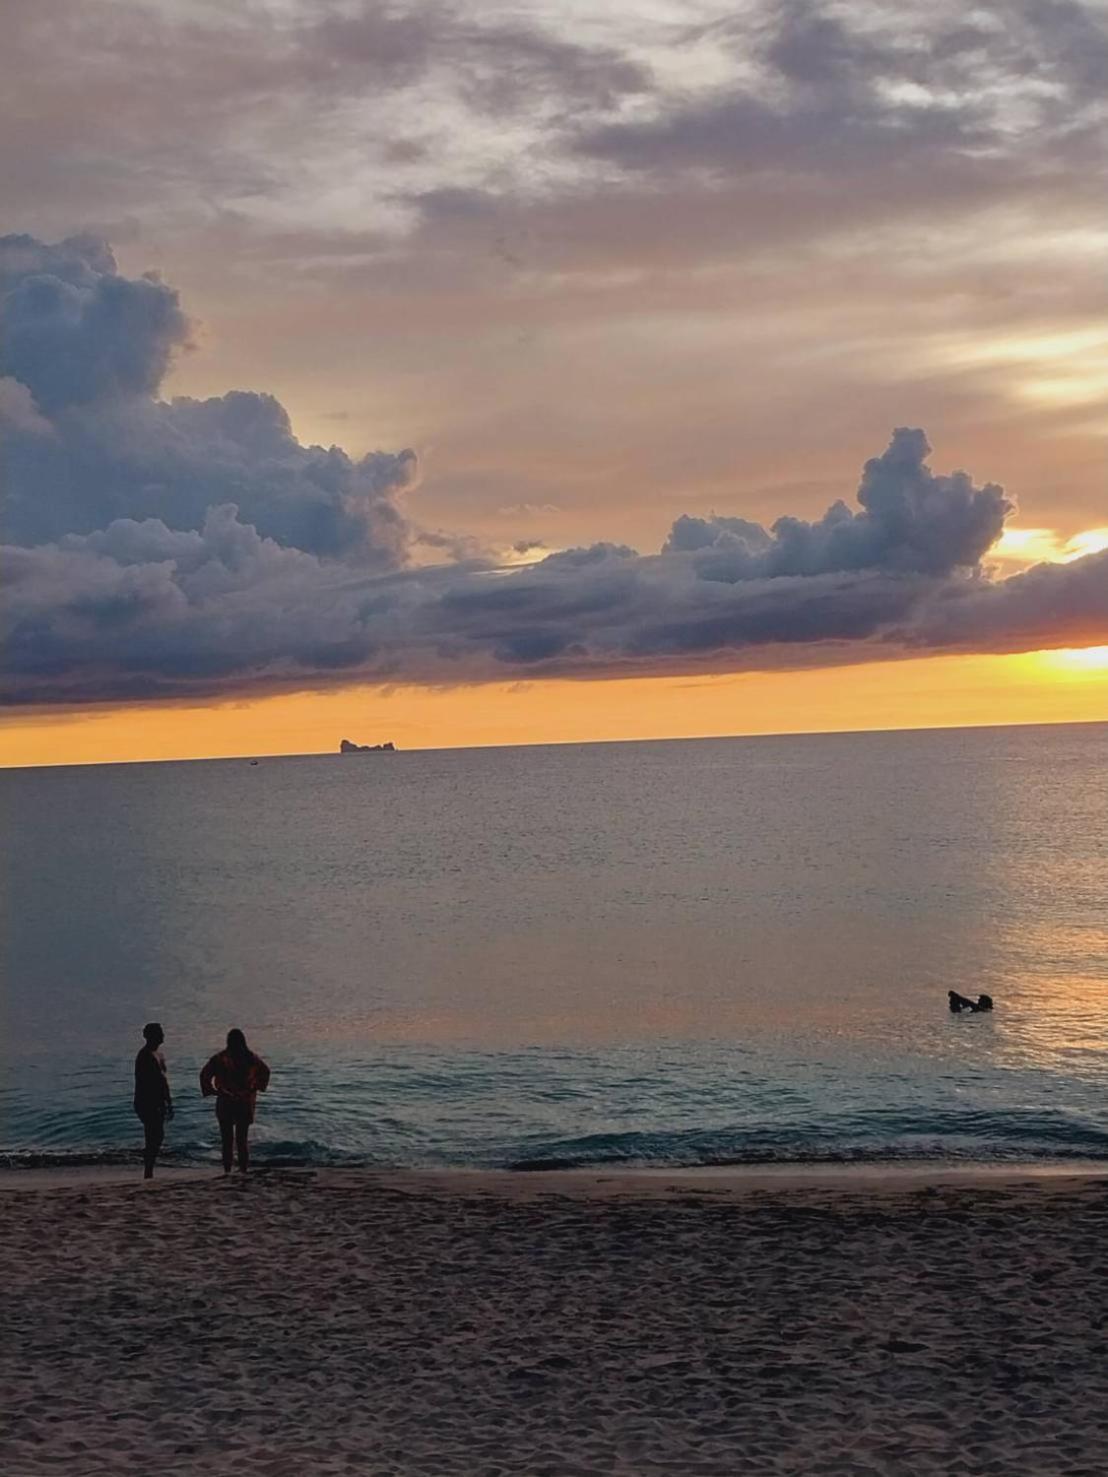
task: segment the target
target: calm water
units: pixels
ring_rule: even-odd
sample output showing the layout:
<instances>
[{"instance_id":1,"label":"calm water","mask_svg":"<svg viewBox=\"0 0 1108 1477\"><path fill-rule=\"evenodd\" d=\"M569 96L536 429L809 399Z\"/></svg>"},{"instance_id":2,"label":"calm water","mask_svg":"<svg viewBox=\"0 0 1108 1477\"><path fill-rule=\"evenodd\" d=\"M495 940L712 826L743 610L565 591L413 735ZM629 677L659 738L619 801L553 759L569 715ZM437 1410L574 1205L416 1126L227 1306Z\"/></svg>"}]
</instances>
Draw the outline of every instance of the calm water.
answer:
<instances>
[{"instance_id":1,"label":"calm water","mask_svg":"<svg viewBox=\"0 0 1108 1477\"><path fill-rule=\"evenodd\" d=\"M380 1164L681 1163L780 1160L1108 1157L1108 725L628 744L0 772L6 859L3 932L5 1059L0 1088L0 1151L19 1162L126 1157L137 1141L128 1080L143 1021L160 1018L179 1109L168 1143L178 1160L211 1159L215 1124L196 1087L196 1072L231 1024L242 1025L275 1072L255 1133L259 1158ZM947 988L995 996L993 1016L950 1017Z\"/></svg>"}]
</instances>

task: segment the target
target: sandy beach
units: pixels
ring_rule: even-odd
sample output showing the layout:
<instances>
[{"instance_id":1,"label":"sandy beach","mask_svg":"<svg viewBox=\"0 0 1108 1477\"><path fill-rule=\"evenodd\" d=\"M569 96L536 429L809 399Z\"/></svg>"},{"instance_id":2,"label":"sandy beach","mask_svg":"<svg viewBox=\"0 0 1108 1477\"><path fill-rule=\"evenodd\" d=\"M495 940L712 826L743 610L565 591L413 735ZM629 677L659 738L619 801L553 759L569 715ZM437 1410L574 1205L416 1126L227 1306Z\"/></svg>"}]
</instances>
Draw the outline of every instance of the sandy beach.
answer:
<instances>
[{"instance_id":1,"label":"sandy beach","mask_svg":"<svg viewBox=\"0 0 1108 1477\"><path fill-rule=\"evenodd\" d=\"M194 1172L167 1174L149 1186L117 1176L6 1175L0 1189L3 1300L1 1469L12 1476L246 1472L272 1477L353 1474L548 1474L553 1477L617 1474L851 1473L1098 1474L1108 1469L1108 1182L1094 1178L832 1177L802 1181L754 1175L415 1175L274 1171L243 1181Z\"/></svg>"}]
</instances>

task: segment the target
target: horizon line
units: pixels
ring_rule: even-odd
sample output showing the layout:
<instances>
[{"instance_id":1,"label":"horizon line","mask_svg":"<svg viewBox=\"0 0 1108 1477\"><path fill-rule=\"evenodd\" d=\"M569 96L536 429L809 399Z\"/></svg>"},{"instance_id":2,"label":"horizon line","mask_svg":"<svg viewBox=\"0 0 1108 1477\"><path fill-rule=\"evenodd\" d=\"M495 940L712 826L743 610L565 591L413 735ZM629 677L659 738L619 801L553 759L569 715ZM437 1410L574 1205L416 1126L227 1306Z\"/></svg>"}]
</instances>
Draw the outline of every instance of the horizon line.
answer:
<instances>
[{"instance_id":1,"label":"horizon line","mask_svg":"<svg viewBox=\"0 0 1108 1477\"><path fill-rule=\"evenodd\" d=\"M445 745L419 744L387 751L369 749L362 752L396 755L419 753L439 753L510 749L594 747L630 744L726 742L789 738L821 738L886 734L984 731L1033 728L1108 726L1108 717L1091 719L1029 720L1000 723L905 724L871 728L785 729L767 732L644 736L640 737L557 740L517 743L492 743ZM226 763L268 759L346 758L337 745L333 749L271 752L248 750L233 754L195 755L167 758L55 761L27 764L8 764L0 760L0 770L13 772L43 769L110 767L156 764Z\"/></svg>"}]
</instances>

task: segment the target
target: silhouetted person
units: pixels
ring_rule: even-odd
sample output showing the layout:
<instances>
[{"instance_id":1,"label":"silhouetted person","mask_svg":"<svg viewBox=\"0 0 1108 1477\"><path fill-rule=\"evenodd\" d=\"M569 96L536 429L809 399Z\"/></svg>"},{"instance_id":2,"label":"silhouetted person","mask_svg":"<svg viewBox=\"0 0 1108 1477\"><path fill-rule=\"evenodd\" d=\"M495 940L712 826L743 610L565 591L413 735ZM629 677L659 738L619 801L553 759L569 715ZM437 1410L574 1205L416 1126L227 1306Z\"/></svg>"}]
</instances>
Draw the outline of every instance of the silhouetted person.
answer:
<instances>
[{"instance_id":1,"label":"silhouetted person","mask_svg":"<svg viewBox=\"0 0 1108 1477\"><path fill-rule=\"evenodd\" d=\"M173 1108L165 1061L160 1048L165 1038L160 1023L152 1022L142 1028L145 1044L136 1055L134 1071L135 1080L133 1106L144 1127L144 1179L152 1179L156 1159L163 1142L165 1121L173 1116Z\"/></svg>"},{"instance_id":2,"label":"silhouetted person","mask_svg":"<svg viewBox=\"0 0 1108 1477\"><path fill-rule=\"evenodd\" d=\"M949 1008L952 1013L959 1013L965 1009L975 1013L991 1011L994 1007L992 997L986 994L980 994L976 1002L952 990L948 990L948 996Z\"/></svg>"},{"instance_id":3,"label":"silhouetted person","mask_svg":"<svg viewBox=\"0 0 1108 1477\"><path fill-rule=\"evenodd\" d=\"M249 1049L243 1032L236 1028L228 1032L226 1049L212 1056L201 1071L200 1083L203 1096L216 1096L216 1114L220 1128L224 1174L230 1174L232 1166L233 1149L237 1149L240 1172L247 1172L249 1165L248 1131L254 1119L257 1092L267 1090L271 1072L264 1061Z\"/></svg>"}]
</instances>

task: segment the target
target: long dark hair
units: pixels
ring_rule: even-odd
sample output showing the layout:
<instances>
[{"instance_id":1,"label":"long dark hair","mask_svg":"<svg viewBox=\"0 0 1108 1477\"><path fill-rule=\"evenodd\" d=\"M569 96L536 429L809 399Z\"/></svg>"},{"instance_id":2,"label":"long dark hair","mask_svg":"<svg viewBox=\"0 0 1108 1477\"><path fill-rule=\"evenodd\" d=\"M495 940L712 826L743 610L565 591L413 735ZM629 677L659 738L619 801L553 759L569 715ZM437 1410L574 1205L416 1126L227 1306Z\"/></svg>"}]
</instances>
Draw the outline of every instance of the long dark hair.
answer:
<instances>
[{"instance_id":1,"label":"long dark hair","mask_svg":"<svg viewBox=\"0 0 1108 1477\"><path fill-rule=\"evenodd\" d=\"M226 1043L227 1053L238 1063L252 1062L254 1055L248 1047L244 1033L241 1029L233 1028L228 1033Z\"/></svg>"}]
</instances>

